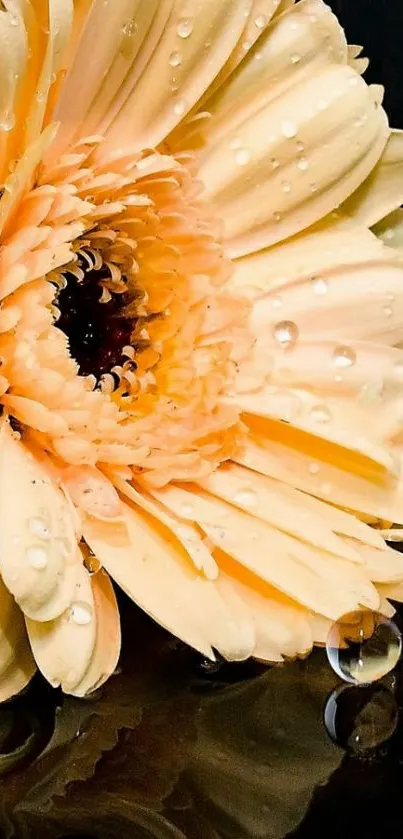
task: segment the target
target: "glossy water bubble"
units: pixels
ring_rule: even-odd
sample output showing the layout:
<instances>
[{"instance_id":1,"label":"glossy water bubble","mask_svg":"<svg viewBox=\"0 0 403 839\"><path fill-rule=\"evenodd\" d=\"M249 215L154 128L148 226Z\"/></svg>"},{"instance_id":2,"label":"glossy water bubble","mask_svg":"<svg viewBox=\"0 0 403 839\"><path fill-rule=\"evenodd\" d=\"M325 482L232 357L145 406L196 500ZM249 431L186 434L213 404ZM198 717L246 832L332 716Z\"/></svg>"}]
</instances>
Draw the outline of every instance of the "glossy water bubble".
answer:
<instances>
[{"instance_id":1,"label":"glossy water bubble","mask_svg":"<svg viewBox=\"0 0 403 839\"><path fill-rule=\"evenodd\" d=\"M384 684L375 684L356 687L349 685L341 686L332 692L326 703L323 716L325 728L331 740L351 754L362 755L369 752L386 743L393 735L397 727L398 719L398 708L392 692Z\"/></svg>"},{"instance_id":2,"label":"glossy water bubble","mask_svg":"<svg viewBox=\"0 0 403 839\"><path fill-rule=\"evenodd\" d=\"M365 610L359 610L346 614L334 623L329 633L326 644L327 657L332 668L343 680L355 684L367 684L381 679L395 667L400 657L402 648L402 639L400 631L393 621L380 614Z\"/></svg>"}]
</instances>

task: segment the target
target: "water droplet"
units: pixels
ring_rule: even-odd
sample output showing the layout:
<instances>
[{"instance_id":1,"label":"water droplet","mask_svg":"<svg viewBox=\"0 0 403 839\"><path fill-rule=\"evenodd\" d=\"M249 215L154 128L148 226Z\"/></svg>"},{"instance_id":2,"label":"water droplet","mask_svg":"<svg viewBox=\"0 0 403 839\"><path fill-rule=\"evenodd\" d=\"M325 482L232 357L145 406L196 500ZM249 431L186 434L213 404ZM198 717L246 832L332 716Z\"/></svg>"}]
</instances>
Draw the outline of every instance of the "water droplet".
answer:
<instances>
[{"instance_id":1,"label":"water droplet","mask_svg":"<svg viewBox=\"0 0 403 839\"><path fill-rule=\"evenodd\" d=\"M393 309L389 306L384 306L383 309L385 316L389 318L393 316Z\"/></svg>"},{"instance_id":2,"label":"water droplet","mask_svg":"<svg viewBox=\"0 0 403 839\"><path fill-rule=\"evenodd\" d=\"M285 137L290 139L296 136L298 131L296 123L292 121L287 120L282 123L282 132Z\"/></svg>"},{"instance_id":3,"label":"water droplet","mask_svg":"<svg viewBox=\"0 0 403 839\"><path fill-rule=\"evenodd\" d=\"M32 535L44 541L48 541L51 537L51 533L44 518L34 517L29 519L28 523L28 527L31 534Z\"/></svg>"},{"instance_id":4,"label":"water droplet","mask_svg":"<svg viewBox=\"0 0 403 839\"><path fill-rule=\"evenodd\" d=\"M402 640L400 632L395 623L384 616L367 610L358 610L342 616L332 627L327 638L326 649L329 662L334 671L345 681L355 684L370 683L382 678L395 667L400 657L402 648Z\"/></svg>"},{"instance_id":5,"label":"water droplet","mask_svg":"<svg viewBox=\"0 0 403 839\"><path fill-rule=\"evenodd\" d=\"M302 152L306 149L305 148L304 144L300 141L298 141L296 145L297 149L297 151L301 153Z\"/></svg>"},{"instance_id":6,"label":"water droplet","mask_svg":"<svg viewBox=\"0 0 403 839\"><path fill-rule=\"evenodd\" d=\"M236 163L241 166L247 165L250 159L250 153L247 149L243 148L242 148L237 151L236 156L235 154Z\"/></svg>"},{"instance_id":7,"label":"water droplet","mask_svg":"<svg viewBox=\"0 0 403 839\"><path fill-rule=\"evenodd\" d=\"M193 505L185 502L181 505L180 514L184 517L190 517L193 515L194 511Z\"/></svg>"},{"instance_id":8,"label":"water droplet","mask_svg":"<svg viewBox=\"0 0 403 839\"><path fill-rule=\"evenodd\" d=\"M48 563L48 556L47 552L44 548L37 546L30 546L26 552L26 557L29 565L37 570L44 570Z\"/></svg>"},{"instance_id":9,"label":"water droplet","mask_svg":"<svg viewBox=\"0 0 403 839\"><path fill-rule=\"evenodd\" d=\"M277 295L272 298L272 304L273 308L277 309L281 307L283 305L283 301L281 297Z\"/></svg>"},{"instance_id":10,"label":"water droplet","mask_svg":"<svg viewBox=\"0 0 403 839\"><path fill-rule=\"evenodd\" d=\"M299 63L301 59L301 57L299 54L295 53L293 53L290 57L292 65L293 63L294 65Z\"/></svg>"},{"instance_id":11,"label":"water droplet","mask_svg":"<svg viewBox=\"0 0 403 839\"><path fill-rule=\"evenodd\" d=\"M273 218L276 223L280 222L282 217L280 212L274 212L273 214Z\"/></svg>"},{"instance_id":12,"label":"water droplet","mask_svg":"<svg viewBox=\"0 0 403 839\"><path fill-rule=\"evenodd\" d=\"M320 469L320 468L319 464L315 463L310 463L308 467L309 474L316 475L319 473Z\"/></svg>"},{"instance_id":13,"label":"water droplet","mask_svg":"<svg viewBox=\"0 0 403 839\"><path fill-rule=\"evenodd\" d=\"M282 347L287 348L292 347L298 339L299 331L297 326L293 321L284 320L276 324L273 333L274 337Z\"/></svg>"},{"instance_id":14,"label":"water droplet","mask_svg":"<svg viewBox=\"0 0 403 839\"><path fill-rule=\"evenodd\" d=\"M313 277L312 280L312 289L316 295L321 296L327 294L328 290L328 282L324 278L320 277Z\"/></svg>"},{"instance_id":15,"label":"water droplet","mask_svg":"<svg viewBox=\"0 0 403 839\"><path fill-rule=\"evenodd\" d=\"M17 16L11 15L9 18L9 22L11 26L18 26L19 21Z\"/></svg>"},{"instance_id":16,"label":"water droplet","mask_svg":"<svg viewBox=\"0 0 403 839\"><path fill-rule=\"evenodd\" d=\"M84 561L84 565L86 569L91 576L99 572L102 566L99 560L93 555L90 554L85 557Z\"/></svg>"},{"instance_id":17,"label":"water droplet","mask_svg":"<svg viewBox=\"0 0 403 839\"><path fill-rule=\"evenodd\" d=\"M38 103L42 103L45 99L45 93L41 90L37 90L36 93L36 100Z\"/></svg>"},{"instance_id":18,"label":"water droplet","mask_svg":"<svg viewBox=\"0 0 403 839\"><path fill-rule=\"evenodd\" d=\"M188 38L192 34L193 30L193 22L191 18L182 18L179 22L176 30L179 37L183 39Z\"/></svg>"},{"instance_id":19,"label":"water droplet","mask_svg":"<svg viewBox=\"0 0 403 839\"><path fill-rule=\"evenodd\" d=\"M307 159L303 157L302 157L298 159L297 164L297 168L301 171L306 171L309 167L309 163Z\"/></svg>"},{"instance_id":20,"label":"water droplet","mask_svg":"<svg viewBox=\"0 0 403 839\"><path fill-rule=\"evenodd\" d=\"M245 488L237 491L235 494L233 499L234 503L244 507L251 508L256 505L257 499L256 494L254 490L249 488Z\"/></svg>"},{"instance_id":21,"label":"water droplet","mask_svg":"<svg viewBox=\"0 0 403 839\"><path fill-rule=\"evenodd\" d=\"M70 610L70 615L71 619L75 624L80 625L87 625L91 622L93 615L93 611L91 605L83 601L77 601L71 605Z\"/></svg>"},{"instance_id":22,"label":"water droplet","mask_svg":"<svg viewBox=\"0 0 403 839\"><path fill-rule=\"evenodd\" d=\"M275 158L271 158L270 163L274 171L276 169L280 166L280 164L279 160Z\"/></svg>"},{"instance_id":23,"label":"water droplet","mask_svg":"<svg viewBox=\"0 0 403 839\"><path fill-rule=\"evenodd\" d=\"M183 116L186 110L186 104L184 100L178 100L174 105L173 109L176 116Z\"/></svg>"},{"instance_id":24,"label":"water droplet","mask_svg":"<svg viewBox=\"0 0 403 839\"><path fill-rule=\"evenodd\" d=\"M181 65L182 61L182 57L180 53L181 52L175 51L173 52L172 52L170 56L169 61L170 66L175 67L177 67Z\"/></svg>"},{"instance_id":25,"label":"water droplet","mask_svg":"<svg viewBox=\"0 0 403 839\"><path fill-rule=\"evenodd\" d=\"M130 20L122 27L122 31L125 36L129 38L133 37L134 33L136 32L138 27L136 22L134 20Z\"/></svg>"},{"instance_id":26,"label":"water droplet","mask_svg":"<svg viewBox=\"0 0 403 839\"><path fill-rule=\"evenodd\" d=\"M336 347L333 353L333 364L338 368L347 368L351 367L355 364L356 360L356 353L354 349L346 345L341 345Z\"/></svg>"},{"instance_id":27,"label":"water droplet","mask_svg":"<svg viewBox=\"0 0 403 839\"><path fill-rule=\"evenodd\" d=\"M292 187L291 183L287 181L283 181L282 184L282 189L284 193L288 194L291 192L292 188Z\"/></svg>"},{"instance_id":28,"label":"water droplet","mask_svg":"<svg viewBox=\"0 0 403 839\"><path fill-rule=\"evenodd\" d=\"M310 189L311 193L316 193L318 189L318 187L316 183L312 183L310 186Z\"/></svg>"},{"instance_id":29,"label":"water droplet","mask_svg":"<svg viewBox=\"0 0 403 839\"><path fill-rule=\"evenodd\" d=\"M0 131L8 132L14 128L15 124L15 116L13 112L10 112L4 116L0 121Z\"/></svg>"},{"instance_id":30,"label":"water droplet","mask_svg":"<svg viewBox=\"0 0 403 839\"><path fill-rule=\"evenodd\" d=\"M330 409L324 404L319 404L312 407L310 414L311 418L316 422L321 423L327 423L332 419L332 415Z\"/></svg>"},{"instance_id":31,"label":"water droplet","mask_svg":"<svg viewBox=\"0 0 403 839\"><path fill-rule=\"evenodd\" d=\"M373 684L356 687L351 685L343 685L334 690L327 700L324 711L324 724L327 732L332 741L348 752L355 754L360 754L373 750L390 739L396 730L398 722L398 708L392 692L384 684Z\"/></svg>"},{"instance_id":32,"label":"water droplet","mask_svg":"<svg viewBox=\"0 0 403 839\"><path fill-rule=\"evenodd\" d=\"M262 29L266 26L267 20L265 15L261 14L256 17L254 22L256 27L260 29Z\"/></svg>"}]
</instances>

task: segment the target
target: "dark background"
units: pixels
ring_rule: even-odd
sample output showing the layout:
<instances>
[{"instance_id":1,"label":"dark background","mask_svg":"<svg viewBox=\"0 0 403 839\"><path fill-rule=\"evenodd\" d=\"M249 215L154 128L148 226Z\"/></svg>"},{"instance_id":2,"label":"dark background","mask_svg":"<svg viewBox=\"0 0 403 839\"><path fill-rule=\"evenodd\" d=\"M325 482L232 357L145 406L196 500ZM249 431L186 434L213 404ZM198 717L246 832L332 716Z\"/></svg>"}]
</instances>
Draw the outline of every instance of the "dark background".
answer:
<instances>
[{"instance_id":1,"label":"dark background","mask_svg":"<svg viewBox=\"0 0 403 839\"><path fill-rule=\"evenodd\" d=\"M363 45L365 55L370 58L370 66L366 76L367 82L382 83L386 87L384 104L393 127L403 128L403 0L327 0L345 29L349 43Z\"/></svg>"}]
</instances>

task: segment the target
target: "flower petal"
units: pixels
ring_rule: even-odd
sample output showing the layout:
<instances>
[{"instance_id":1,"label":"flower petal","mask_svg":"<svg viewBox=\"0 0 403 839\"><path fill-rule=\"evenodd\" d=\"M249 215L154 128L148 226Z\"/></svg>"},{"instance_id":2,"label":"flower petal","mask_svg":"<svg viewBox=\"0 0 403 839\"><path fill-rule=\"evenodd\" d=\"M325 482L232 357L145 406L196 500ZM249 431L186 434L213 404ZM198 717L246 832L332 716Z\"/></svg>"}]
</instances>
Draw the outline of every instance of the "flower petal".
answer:
<instances>
[{"instance_id":1,"label":"flower petal","mask_svg":"<svg viewBox=\"0 0 403 839\"><path fill-rule=\"evenodd\" d=\"M125 505L125 526L112 525L88 519L84 524L84 537L108 572L136 603L169 631L210 658L214 658L213 646L229 659L245 658L252 652L254 643L252 628L247 624L236 625L235 618L219 594L215 584L197 575L183 550L167 530L160 527L155 520Z\"/></svg>"},{"instance_id":2,"label":"flower petal","mask_svg":"<svg viewBox=\"0 0 403 839\"><path fill-rule=\"evenodd\" d=\"M174 486L152 492L162 503L178 515L197 522L216 546L259 577L309 609L334 618L362 604L375 609L379 603L378 595L359 565L314 548L211 496L199 494Z\"/></svg>"},{"instance_id":3,"label":"flower petal","mask_svg":"<svg viewBox=\"0 0 403 839\"><path fill-rule=\"evenodd\" d=\"M3 419L0 435L0 568L4 582L24 612L36 620L50 620L62 612L70 602L76 574L76 539L73 517L62 493L51 480L43 465L35 458L13 434L7 421Z\"/></svg>"},{"instance_id":4,"label":"flower petal","mask_svg":"<svg viewBox=\"0 0 403 839\"><path fill-rule=\"evenodd\" d=\"M403 204L403 131L394 130L391 135L378 163L371 174L355 193L345 202L342 208L343 212L351 216L364 225L371 227Z\"/></svg>"},{"instance_id":5,"label":"flower petal","mask_svg":"<svg viewBox=\"0 0 403 839\"><path fill-rule=\"evenodd\" d=\"M56 619L42 623L26 618L27 629L34 656L40 670L53 687L61 686L65 693L72 693L82 681L90 664L96 641L96 616L94 610L94 600L89 574L80 562L72 606Z\"/></svg>"},{"instance_id":6,"label":"flower petal","mask_svg":"<svg viewBox=\"0 0 403 839\"><path fill-rule=\"evenodd\" d=\"M23 689L33 676L36 669L35 663L31 654L22 615L13 598L0 577L0 702L6 701Z\"/></svg>"},{"instance_id":7,"label":"flower petal","mask_svg":"<svg viewBox=\"0 0 403 839\"><path fill-rule=\"evenodd\" d=\"M308 227L333 210L359 187L380 158L388 137L389 131L385 114L373 101L370 90L348 65L333 65L320 68L317 74L298 84L245 120L236 132L236 148L229 155L228 146L231 137L224 136L202 159L199 174L206 187L206 198L214 202L217 211L225 221L225 235L230 256L237 257L278 242ZM299 149L303 149L305 162L299 167Z\"/></svg>"},{"instance_id":8,"label":"flower petal","mask_svg":"<svg viewBox=\"0 0 403 839\"><path fill-rule=\"evenodd\" d=\"M72 689L71 693L76 696L84 696L90 694L102 685L116 669L120 653L121 639L119 612L113 588L108 575L101 570L91 577L91 581L96 621L96 640L89 666L81 681Z\"/></svg>"}]
</instances>

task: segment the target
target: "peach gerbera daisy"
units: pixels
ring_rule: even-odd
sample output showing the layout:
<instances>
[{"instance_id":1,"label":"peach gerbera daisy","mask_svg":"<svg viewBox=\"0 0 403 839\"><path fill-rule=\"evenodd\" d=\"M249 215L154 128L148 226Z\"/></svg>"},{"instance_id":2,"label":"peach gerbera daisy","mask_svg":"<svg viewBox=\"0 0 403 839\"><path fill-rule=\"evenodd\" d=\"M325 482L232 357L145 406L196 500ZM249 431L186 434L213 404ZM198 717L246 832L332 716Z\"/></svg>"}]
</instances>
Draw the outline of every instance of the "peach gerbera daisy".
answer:
<instances>
[{"instance_id":1,"label":"peach gerbera daisy","mask_svg":"<svg viewBox=\"0 0 403 839\"><path fill-rule=\"evenodd\" d=\"M0 105L1 227L0 274L0 573L0 698L6 699L24 687L37 666L51 683L79 697L98 687L115 669L120 647L119 617L110 577L161 625L206 656L238 660L250 656L273 662L307 653L340 615L360 607L391 613L387 596L399 597L403 576L403 557L385 544L403 521L402 445L403 431L403 261L399 207L403 199L403 135L389 130L379 86L368 87L360 75L366 65L322 0L136 0L4 0L0 3L1 87Z\"/></svg>"}]
</instances>

